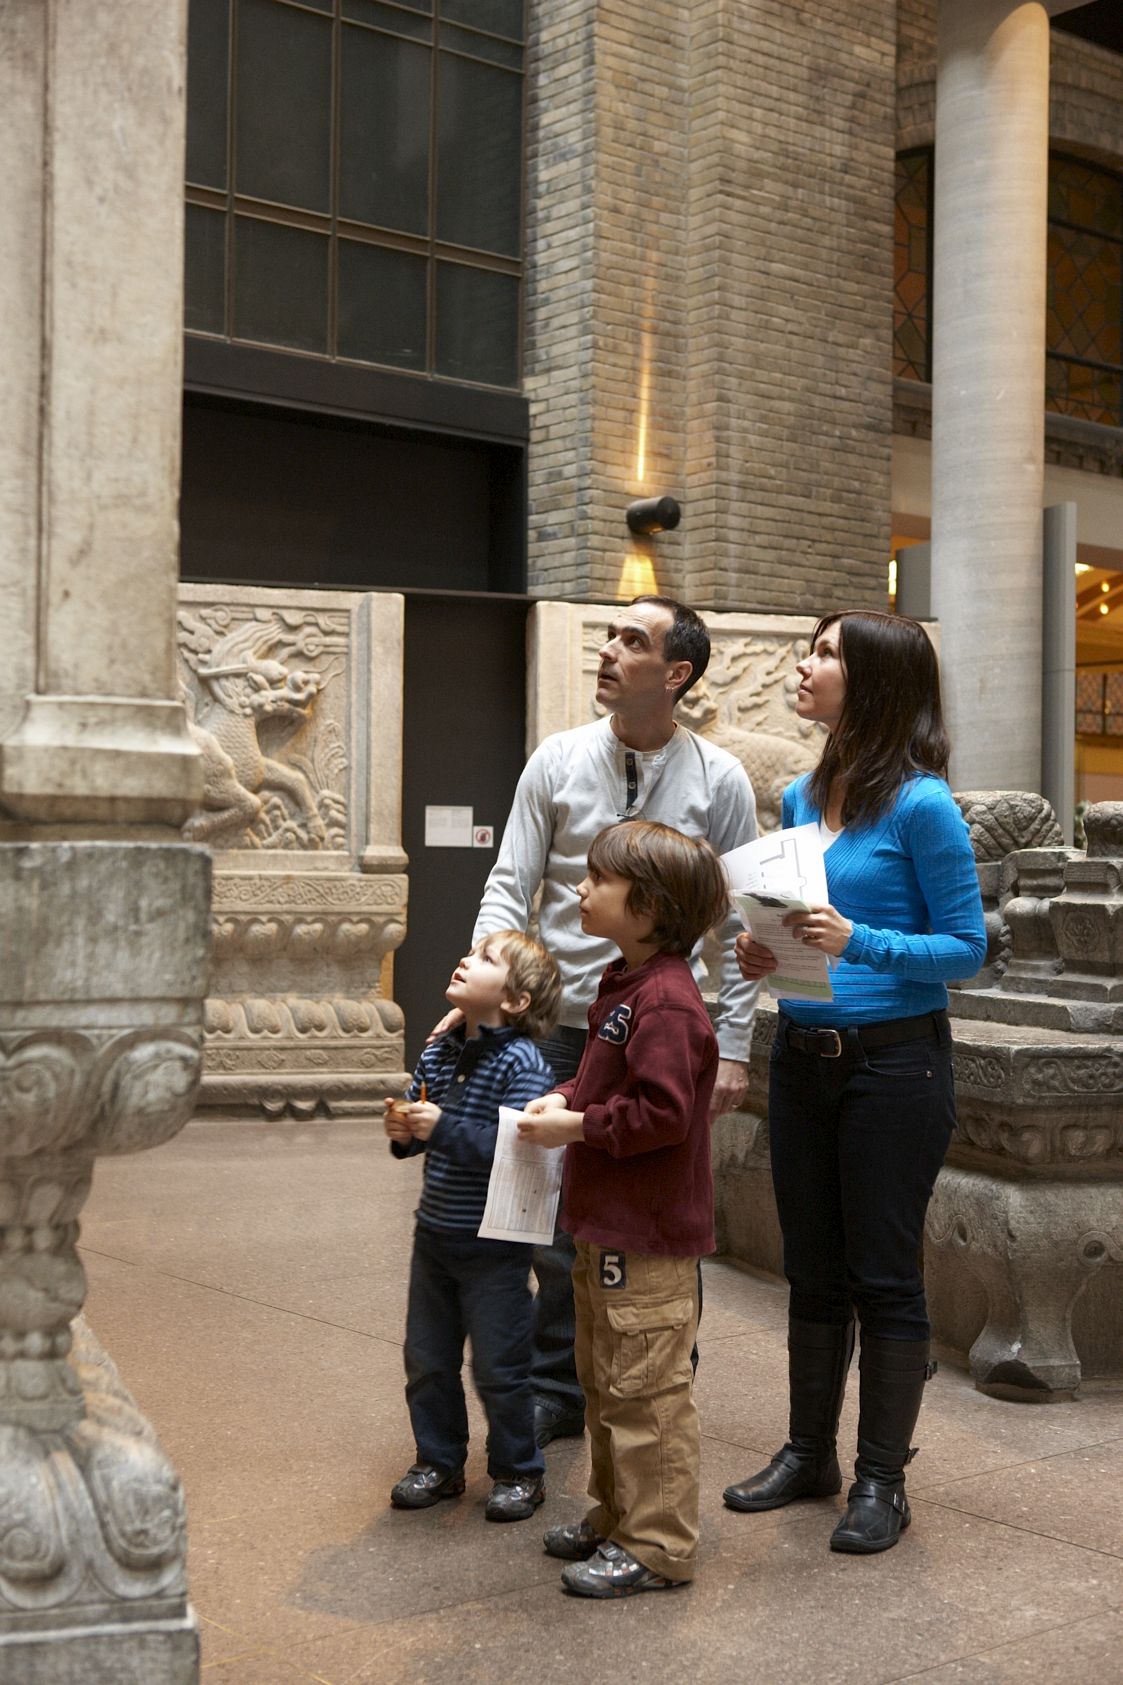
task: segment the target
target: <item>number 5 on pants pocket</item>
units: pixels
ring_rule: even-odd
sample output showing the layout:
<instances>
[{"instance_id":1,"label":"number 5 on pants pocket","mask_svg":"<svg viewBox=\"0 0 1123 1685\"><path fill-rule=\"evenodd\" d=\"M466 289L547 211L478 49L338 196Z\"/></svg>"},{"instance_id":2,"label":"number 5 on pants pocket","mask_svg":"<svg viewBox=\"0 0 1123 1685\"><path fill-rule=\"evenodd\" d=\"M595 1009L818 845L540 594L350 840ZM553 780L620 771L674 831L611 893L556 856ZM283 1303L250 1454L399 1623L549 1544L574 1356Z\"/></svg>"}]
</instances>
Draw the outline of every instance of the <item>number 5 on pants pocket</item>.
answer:
<instances>
[{"instance_id":1,"label":"number 5 on pants pocket","mask_svg":"<svg viewBox=\"0 0 1123 1685\"><path fill-rule=\"evenodd\" d=\"M604 1289L626 1288L627 1280L626 1254L622 1252L606 1251L600 1252L599 1273L600 1286Z\"/></svg>"}]
</instances>

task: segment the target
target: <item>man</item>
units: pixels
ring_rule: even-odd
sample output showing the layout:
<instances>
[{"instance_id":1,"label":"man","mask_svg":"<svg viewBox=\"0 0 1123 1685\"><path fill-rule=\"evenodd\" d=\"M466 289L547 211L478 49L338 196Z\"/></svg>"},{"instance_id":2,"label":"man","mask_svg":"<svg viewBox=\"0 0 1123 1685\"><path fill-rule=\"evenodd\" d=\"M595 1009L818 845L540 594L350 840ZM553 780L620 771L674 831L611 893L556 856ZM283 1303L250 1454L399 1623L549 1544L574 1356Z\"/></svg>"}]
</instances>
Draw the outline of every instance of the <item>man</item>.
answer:
<instances>
[{"instance_id":1,"label":"man","mask_svg":"<svg viewBox=\"0 0 1123 1685\"><path fill-rule=\"evenodd\" d=\"M562 972L563 1003L558 1029L539 1044L560 1084L575 1075L586 1038L586 1015L605 967L616 955L611 943L582 933L575 886L584 878L589 844L604 826L640 816L707 839L720 855L757 835L752 788L737 758L675 723L674 706L704 674L710 655L710 637L697 613L672 599L642 595L616 614L599 656L596 697L609 716L547 738L532 754L518 785L495 866L488 878L472 940L502 928L526 929L540 888L539 933ZM584 1432L584 1402L573 1363L574 1313L570 1273L575 1251L570 1237L559 1230L552 1247L535 1249L534 1266L538 1282L535 1349L532 1364L537 1444ZM743 981L733 953L739 922L732 911L721 931L721 983L716 1024L720 1058L710 1117L735 1109L744 1095L756 987Z\"/></svg>"}]
</instances>

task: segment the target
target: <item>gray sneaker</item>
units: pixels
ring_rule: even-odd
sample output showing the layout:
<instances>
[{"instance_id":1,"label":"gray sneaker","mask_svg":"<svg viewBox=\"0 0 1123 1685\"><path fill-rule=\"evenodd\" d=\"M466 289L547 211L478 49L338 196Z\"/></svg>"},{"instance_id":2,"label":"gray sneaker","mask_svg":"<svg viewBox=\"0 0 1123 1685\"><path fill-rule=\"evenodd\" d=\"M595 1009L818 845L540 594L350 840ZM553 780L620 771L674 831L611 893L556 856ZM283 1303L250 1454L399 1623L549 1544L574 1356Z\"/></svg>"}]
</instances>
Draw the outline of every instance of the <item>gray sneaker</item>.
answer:
<instances>
[{"instance_id":1,"label":"gray sneaker","mask_svg":"<svg viewBox=\"0 0 1123 1685\"><path fill-rule=\"evenodd\" d=\"M676 1588L689 1582L673 1580L649 1570L622 1547L612 1542L604 1542L587 1561L572 1563L563 1570L561 1577L564 1588L572 1594L596 1598L612 1598L632 1595L641 1592Z\"/></svg>"},{"instance_id":2,"label":"gray sneaker","mask_svg":"<svg viewBox=\"0 0 1123 1685\"><path fill-rule=\"evenodd\" d=\"M568 1561L583 1561L590 1557L605 1541L589 1524L586 1519L577 1522L557 1526L545 1531L543 1542L546 1553L554 1557Z\"/></svg>"},{"instance_id":3,"label":"gray sneaker","mask_svg":"<svg viewBox=\"0 0 1123 1685\"><path fill-rule=\"evenodd\" d=\"M485 1508L485 1519L495 1522L507 1522L528 1519L546 1497L544 1476L529 1476L514 1480L496 1480L491 1489Z\"/></svg>"}]
</instances>

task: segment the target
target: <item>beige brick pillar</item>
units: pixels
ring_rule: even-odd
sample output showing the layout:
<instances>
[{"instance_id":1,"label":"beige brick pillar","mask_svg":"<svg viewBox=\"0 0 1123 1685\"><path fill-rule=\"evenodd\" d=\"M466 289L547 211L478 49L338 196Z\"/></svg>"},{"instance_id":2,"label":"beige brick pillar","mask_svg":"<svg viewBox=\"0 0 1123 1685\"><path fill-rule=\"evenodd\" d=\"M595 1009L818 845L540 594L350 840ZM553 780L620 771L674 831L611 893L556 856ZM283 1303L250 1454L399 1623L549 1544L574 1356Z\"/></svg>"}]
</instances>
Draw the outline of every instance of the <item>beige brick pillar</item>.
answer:
<instances>
[{"instance_id":1,"label":"beige brick pillar","mask_svg":"<svg viewBox=\"0 0 1123 1685\"><path fill-rule=\"evenodd\" d=\"M822 0L814 8L722 0L538 0L532 7L526 383L531 403L529 559L531 591L541 596L609 597L642 587L645 577L705 607L815 613L826 607L887 605L891 411L891 286L896 0ZM668 493L683 503L683 526L651 540L630 540L623 518L629 500Z\"/></svg>"},{"instance_id":2,"label":"beige brick pillar","mask_svg":"<svg viewBox=\"0 0 1123 1685\"><path fill-rule=\"evenodd\" d=\"M1011 0L940 0L935 169L933 430L932 450L933 610L940 620L945 694L954 747L952 782L962 788L1040 788L1042 633L1042 526L1049 38L1045 6Z\"/></svg>"}]
</instances>

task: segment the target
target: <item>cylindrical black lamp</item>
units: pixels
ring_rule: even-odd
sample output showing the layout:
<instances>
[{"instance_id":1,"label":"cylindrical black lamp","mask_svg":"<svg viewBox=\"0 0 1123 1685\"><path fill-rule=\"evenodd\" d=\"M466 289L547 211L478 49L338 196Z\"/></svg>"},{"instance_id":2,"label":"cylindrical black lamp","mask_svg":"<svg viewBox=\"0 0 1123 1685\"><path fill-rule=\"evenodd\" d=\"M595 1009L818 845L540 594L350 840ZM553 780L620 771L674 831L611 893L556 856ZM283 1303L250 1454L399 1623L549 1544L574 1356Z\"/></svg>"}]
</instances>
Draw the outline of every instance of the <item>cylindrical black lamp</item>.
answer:
<instances>
[{"instance_id":1,"label":"cylindrical black lamp","mask_svg":"<svg viewBox=\"0 0 1123 1685\"><path fill-rule=\"evenodd\" d=\"M681 518L680 505L672 496L665 496L634 501L626 508L626 521L630 530L637 535L649 535L677 528Z\"/></svg>"}]
</instances>

